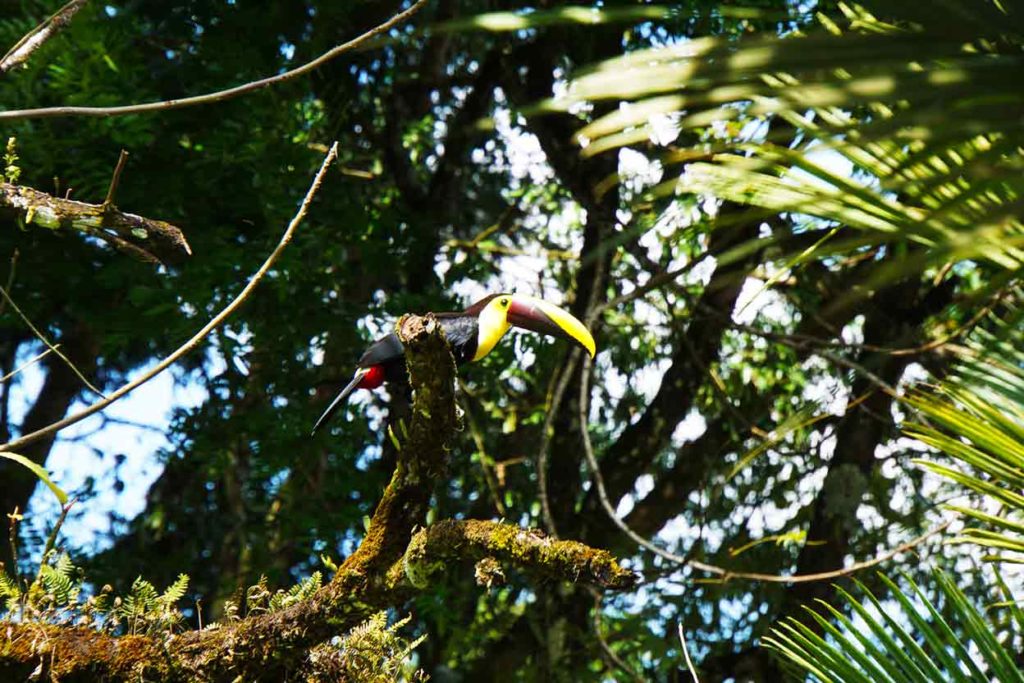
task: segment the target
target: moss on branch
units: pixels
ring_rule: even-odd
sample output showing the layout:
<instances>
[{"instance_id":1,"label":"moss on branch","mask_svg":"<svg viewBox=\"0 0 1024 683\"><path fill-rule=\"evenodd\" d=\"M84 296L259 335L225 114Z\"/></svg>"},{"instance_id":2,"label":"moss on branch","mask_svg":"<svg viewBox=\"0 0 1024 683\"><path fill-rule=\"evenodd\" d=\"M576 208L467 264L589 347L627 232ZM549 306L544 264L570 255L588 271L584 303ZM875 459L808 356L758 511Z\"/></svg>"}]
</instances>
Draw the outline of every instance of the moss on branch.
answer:
<instances>
[{"instance_id":1,"label":"moss on branch","mask_svg":"<svg viewBox=\"0 0 1024 683\"><path fill-rule=\"evenodd\" d=\"M29 187L2 182L0 186L0 212L9 214L22 223L56 231L71 230L100 239L123 252L147 262L160 263L172 262L192 253L181 229L166 222L123 212L111 204L91 204L55 197Z\"/></svg>"},{"instance_id":2,"label":"moss on branch","mask_svg":"<svg viewBox=\"0 0 1024 683\"><path fill-rule=\"evenodd\" d=\"M26 624L6 624L0 633L0 680L9 681L30 680L32 674L41 664L47 676L39 676L38 680L56 680L69 682L105 680L174 680L171 658L157 639L139 636L126 636L115 638L89 628L30 623Z\"/></svg>"},{"instance_id":3,"label":"moss on branch","mask_svg":"<svg viewBox=\"0 0 1024 683\"><path fill-rule=\"evenodd\" d=\"M610 553L574 541L556 540L535 529L525 529L512 525L480 520L446 520L416 532L403 560L402 570L413 585L420 589L426 588L433 577L445 571L450 561L470 561L492 559L504 564L514 566L532 575L542 578L585 583L612 589L628 589L636 583L636 574L622 567Z\"/></svg>"}]
</instances>

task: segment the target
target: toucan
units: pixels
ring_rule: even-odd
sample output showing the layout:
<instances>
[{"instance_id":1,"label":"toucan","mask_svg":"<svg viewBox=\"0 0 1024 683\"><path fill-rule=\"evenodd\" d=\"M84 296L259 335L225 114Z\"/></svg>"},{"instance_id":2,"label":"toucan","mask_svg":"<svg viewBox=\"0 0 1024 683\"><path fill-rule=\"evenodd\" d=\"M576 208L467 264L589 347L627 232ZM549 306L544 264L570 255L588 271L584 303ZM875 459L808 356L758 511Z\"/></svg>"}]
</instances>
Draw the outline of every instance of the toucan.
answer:
<instances>
[{"instance_id":1,"label":"toucan","mask_svg":"<svg viewBox=\"0 0 1024 683\"><path fill-rule=\"evenodd\" d=\"M519 294L501 293L487 296L460 312L436 313L435 317L442 327L457 365L480 360L488 354L512 326L566 339L582 347L593 357L596 349L594 339L583 323L566 311L542 299ZM356 389L374 389L386 382L405 381L406 373L403 345L396 333L392 332L376 341L362 354L353 377L326 409L312 429L313 435L321 428Z\"/></svg>"}]
</instances>

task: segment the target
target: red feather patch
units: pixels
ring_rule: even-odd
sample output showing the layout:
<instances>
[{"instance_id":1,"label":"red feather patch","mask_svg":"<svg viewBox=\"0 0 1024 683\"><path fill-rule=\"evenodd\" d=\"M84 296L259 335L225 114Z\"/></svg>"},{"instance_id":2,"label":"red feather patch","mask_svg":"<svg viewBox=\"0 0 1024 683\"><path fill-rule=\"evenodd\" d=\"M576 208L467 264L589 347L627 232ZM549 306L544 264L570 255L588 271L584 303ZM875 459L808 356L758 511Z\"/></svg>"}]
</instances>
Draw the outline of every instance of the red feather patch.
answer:
<instances>
[{"instance_id":1,"label":"red feather patch","mask_svg":"<svg viewBox=\"0 0 1024 683\"><path fill-rule=\"evenodd\" d=\"M379 365L375 365L368 368L366 373L360 382L357 386L364 389L373 389L381 386L385 380L385 374L383 366Z\"/></svg>"}]
</instances>

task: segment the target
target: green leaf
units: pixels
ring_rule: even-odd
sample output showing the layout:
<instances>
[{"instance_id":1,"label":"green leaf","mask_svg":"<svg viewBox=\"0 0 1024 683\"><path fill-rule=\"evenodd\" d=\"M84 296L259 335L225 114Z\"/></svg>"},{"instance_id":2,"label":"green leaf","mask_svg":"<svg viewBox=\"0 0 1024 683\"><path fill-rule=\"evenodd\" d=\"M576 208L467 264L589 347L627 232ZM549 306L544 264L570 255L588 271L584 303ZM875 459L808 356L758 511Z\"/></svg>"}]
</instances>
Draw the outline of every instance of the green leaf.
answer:
<instances>
[{"instance_id":1,"label":"green leaf","mask_svg":"<svg viewBox=\"0 0 1024 683\"><path fill-rule=\"evenodd\" d=\"M898 609L885 605L861 584L856 584L864 597L860 599L840 588L837 594L856 618L848 617L843 609L820 600L820 611L805 607L823 635L795 619L787 619L772 629L762 643L817 680L841 683L929 683L940 680L970 683L990 681L989 671L999 681L1022 681L1021 671L1015 667L1012 654L995 636L992 627L946 574L937 571L933 575L946 605L942 615L920 587L906 576L912 592L906 592L887 576L879 575L897 602Z\"/></svg>"},{"instance_id":2,"label":"green leaf","mask_svg":"<svg viewBox=\"0 0 1024 683\"><path fill-rule=\"evenodd\" d=\"M189 576L183 573L181 573L173 584L166 589L159 599L167 608L171 608L180 600L185 596L189 583Z\"/></svg>"},{"instance_id":3,"label":"green leaf","mask_svg":"<svg viewBox=\"0 0 1024 683\"><path fill-rule=\"evenodd\" d=\"M818 14L823 30L777 35L765 32L738 41L726 36L707 37L629 53L587 68L572 80L565 94L537 105L536 110L569 112L585 103L616 99L621 105L581 127L576 137L586 157L651 140L654 120L670 117L690 146L665 154L684 163L685 172L654 189L652 197L688 193L758 207L775 213L806 215L842 226L833 248L859 249L848 233L864 231L872 245L908 240L924 247L915 258L878 266L878 279L890 281L935 265L967 260L985 261L1013 271L1024 265L1024 223L1020 220L1024 191L1024 134L1018 122L1024 95L1012 85L1024 77L1018 34L1000 45L1007 30L1004 11L993 11L980 21L977 2L950 0L934 6L928 17L958 16L964 21L900 21L901 15L918 17L910 2L884 7L896 22L880 21L861 7L840 5L845 21Z\"/></svg>"},{"instance_id":4,"label":"green leaf","mask_svg":"<svg viewBox=\"0 0 1024 683\"><path fill-rule=\"evenodd\" d=\"M53 493L57 498L61 505L66 505L68 500L67 494L51 480L49 475L44 468L26 457L18 454L5 452L0 452L0 456L18 463L32 471Z\"/></svg>"}]
</instances>

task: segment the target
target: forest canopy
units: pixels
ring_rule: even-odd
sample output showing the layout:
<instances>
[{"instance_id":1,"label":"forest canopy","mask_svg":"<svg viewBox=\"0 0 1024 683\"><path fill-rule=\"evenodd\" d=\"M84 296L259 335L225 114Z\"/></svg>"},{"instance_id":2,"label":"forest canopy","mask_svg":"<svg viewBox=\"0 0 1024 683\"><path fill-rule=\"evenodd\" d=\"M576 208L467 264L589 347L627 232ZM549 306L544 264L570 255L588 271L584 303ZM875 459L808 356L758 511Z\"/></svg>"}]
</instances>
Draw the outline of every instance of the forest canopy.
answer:
<instances>
[{"instance_id":1,"label":"forest canopy","mask_svg":"<svg viewBox=\"0 0 1024 683\"><path fill-rule=\"evenodd\" d=\"M0 680L295 680L1024 681L1024 449L1024 356L1020 327L1024 176L1024 4L1016 0L649 2L252 2L0 2L0 502L11 540L0 544ZM586 325L596 342L595 356L566 338L515 331L467 364L444 317L496 293L541 299ZM373 341L393 332L406 357L384 389L358 389L315 436L310 431Z\"/></svg>"}]
</instances>

